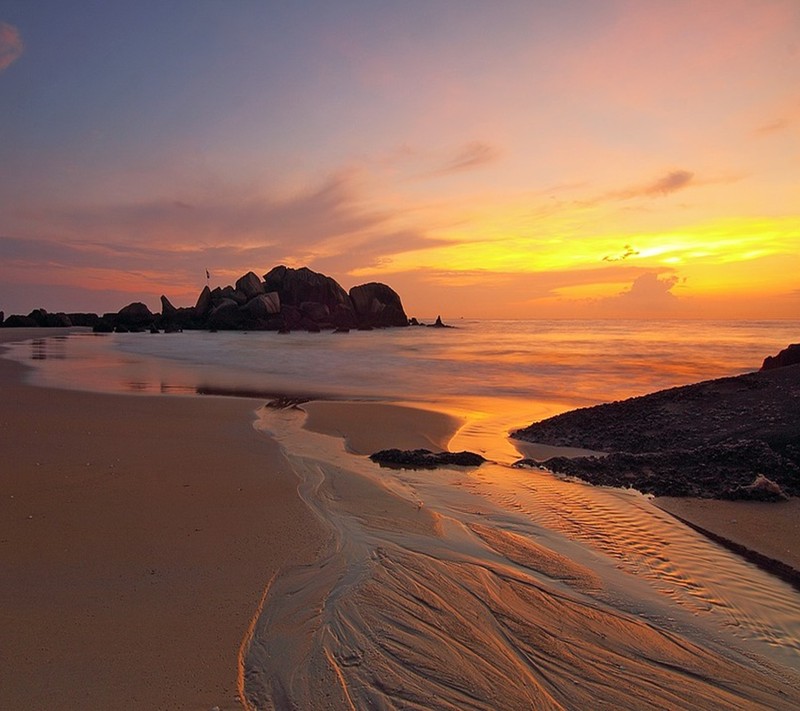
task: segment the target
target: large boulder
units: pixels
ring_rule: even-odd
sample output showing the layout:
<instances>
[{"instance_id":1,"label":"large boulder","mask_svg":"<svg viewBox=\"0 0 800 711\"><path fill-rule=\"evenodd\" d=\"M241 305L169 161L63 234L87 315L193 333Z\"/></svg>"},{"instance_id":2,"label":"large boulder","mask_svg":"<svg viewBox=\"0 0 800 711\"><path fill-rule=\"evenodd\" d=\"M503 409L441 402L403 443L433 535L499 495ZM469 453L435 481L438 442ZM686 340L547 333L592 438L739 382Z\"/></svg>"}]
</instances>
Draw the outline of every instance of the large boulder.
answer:
<instances>
[{"instance_id":1,"label":"large boulder","mask_svg":"<svg viewBox=\"0 0 800 711\"><path fill-rule=\"evenodd\" d=\"M257 295L246 303L241 309L247 317L254 320L263 320L280 313L281 307L279 296L277 292L269 292L271 293Z\"/></svg>"},{"instance_id":2,"label":"large boulder","mask_svg":"<svg viewBox=\"0 0 800 711\"><path fill-rule=\"evenodd\" d=\"M408 326L408 318L403 308L399 295L390 287L382 283L372 282L366 284L353 287L350 291L349 295L354 306L359 325L364 326Z\"/></svg>"},{"instance_id":3,"label":"large boulder","mask_svg":"<svg viewBox=\"0 0 800 711\"><path fill-rule=\"evenodd\" d=\"M221 292L221 297L224 299L229 299L235 301L240 306L244 305L248 300L245 294L241 291L231 286L225 286Z\"/></svg>"},{"instance_id":4,"label":"large boulder","mask_svg":"<svg viewBox=\"0 0 800 711\"><path fill-rule=\"evenodd\" d=\"M346 308L353 309L347 293L333 278L313 271L305 267L298 269L289 268L284 266L279 266L274 268L264 276L266 291L275 291L279 293L282 304L292 305L298 307L305 302L315 302L326 305L331 313L340 305Z\"/></svg>"},{"instance_id":5,"label":"large boulder","mask_svg":"<svg viewBox=\"0 0 800 711\"><path fill-rule=\"evenodd\" d=\"M763 371L793 365L800 363L800 344L792 344L781 351L775 356L767 356L763 362L761 369Z\"/></svg>"},{"instance_id":6,"label":"large boulder","mask_svg":"<svg viewBox=\"0 0 800 711\"><path fill-rule=\"evenodd\" d=\"M208 318L207 324L209 328L224 330L232 330L240 328L244 320L244 317L240 310L239 305L235 300L223 298L219 303L211 312Z\"/></svg>"},{"instance_id":7,"label":"large boulder","mask_svg":"<svg viewBox=\"0 0 800 711\"><path fill-rule=\"evenodd\" d=\"M169 300L165 295L161 295L160 299L162 308L161 312L163 320L167 322L175 320L177 313L177 309Z\"/></svg>"},{"instance_id":8,"label":"large boulder","mask_svg":"<svg viewBox=\"0 0 800 711\"><path fill-rule=\"evenodd\" d=\"M212 293L209 287L205 285L198 298L194 309L196 317L201 319L206 317L209 313L212 307Z\"/></svg>"},{"instance_id":9,"label":"large boulder","mask_svg":"<svg viewBox=\"0 0 800 711\"><path fill-rule=\"evenodd\" d=\"M117 314L115 320L115 325L138 329L151 326L155 319L154 315L145 304L138 302L133 302L120 310Z\"/></svg>"},{"instance_id":10,"label":"large boulder","mask_svg":"<svg viewBox=\"0 0 800 711\"><path fill-rule=\"evenodd\" d=\"M71 327L74 325L68 315L62 311L57 313L47 313L45 321L45 326L54 328L63 327Z\"/></svg>"},{"instance_id":11,"label":"large boulder","mask_svg":"<svg viewBox=\"0 0 800 711\"><path fill-rule=\"evenodd\" d=\"M248 301L256 297L257 296L265 293L264 285L257 275L254 272L250 271L236 281L235 290L243 293Z\"/></svg>"},{"instance_id":12,"label":"large boulder","mask_svg":"<svg viewBox=\"0 0 800 711\"><path fill-rule=\"evenodd\" d=\"M11 314L4 322L3 326L8 328L23 327L35 327L39 325L37 323L32 317L15 314Z\"/></svg>"},{"instance_id":13,"label":"large boulder","mask_svg":"<svg viewBox=\"0 0 800 711\"><path fill-rule=\"evenodd\" d=\"M44 309L35 309L28 314L28 318L33 320L38 327L43 327L47 326L47 320L48 312Z\"/></svg>"},{"instance_id":14,"label":"large boulder","mask_svg":"<svg viewBox=\"0 0 800 711\"><path fill-rule=\"evenodd\" d=\"M76 312L67 314L73 326L89 327L93 327L100 321L100 317L95 313L88 313Z\"/></svg>"},{"instance_id":15,"label":"large boulder","mask_svg":"<svg viewBox=\"0 0 800 711\"><path fill-rule=\"evenodd\" d=\"M0 311L0 326L2 326L4 321L4 312L2 311Z\"/></svg>"},{"instance_id":16,"label":"large boulder","mask_svg":"<svg viewBox=\"0 0 800 711\"><path fill-rule=\"evenodd\" d=\"M300 309L304 317L315 323L325 323L330 321L330 308L325 304L312 301L307 301L300 304Z\"/></svg>"}]
</instances>

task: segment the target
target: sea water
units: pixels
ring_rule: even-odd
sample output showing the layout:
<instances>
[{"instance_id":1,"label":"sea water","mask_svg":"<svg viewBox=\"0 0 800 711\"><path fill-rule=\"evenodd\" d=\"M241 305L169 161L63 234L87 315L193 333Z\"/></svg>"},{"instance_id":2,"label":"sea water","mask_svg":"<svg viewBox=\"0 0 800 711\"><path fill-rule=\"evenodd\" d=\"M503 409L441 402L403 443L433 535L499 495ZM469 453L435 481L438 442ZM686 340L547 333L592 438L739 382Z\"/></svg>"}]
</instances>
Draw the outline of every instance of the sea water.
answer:
<instances>
[{"instance_id":1,"label":"sea water","mask_svg":"<svg viewBox=\"0 0 800 711\"><path fill-rule=\"evenodd\" d=\"M226 389L268 393L399 400L434 403L462 403L489 401L520 404L535 416L538 403L559 403L565 409L638 395L669 387L756 370L764 358L800 338L800 321L498 321L461 319L451 328L413 327L343 333L210 332L193 330L175 334L86 334L65 339L37 339L11 348L10 357L49 364L32 376L41 384L136 393L190 392Z\"/></svg>"},{"instance_id":2,"label":"sea water","mask_svg":"<svg viewBox=\"0 0 800 711\"><path fill-rule=\"evenodd\" d=\"M566 410L641 395L661 389L757 370L766 355L773 354L800 338L800 321L749 321L475 320L459 319L452 328L415 327L341 333L218 332L190 331L173 334L86 334L60 339L38 339L11 347L9 355L41 366L30 376L41 385L142 394L230 394L387 400L433 407L465 418L457 445L507 462L517 451L504 440L507 432Z\"/></svg>"}]
</instances>

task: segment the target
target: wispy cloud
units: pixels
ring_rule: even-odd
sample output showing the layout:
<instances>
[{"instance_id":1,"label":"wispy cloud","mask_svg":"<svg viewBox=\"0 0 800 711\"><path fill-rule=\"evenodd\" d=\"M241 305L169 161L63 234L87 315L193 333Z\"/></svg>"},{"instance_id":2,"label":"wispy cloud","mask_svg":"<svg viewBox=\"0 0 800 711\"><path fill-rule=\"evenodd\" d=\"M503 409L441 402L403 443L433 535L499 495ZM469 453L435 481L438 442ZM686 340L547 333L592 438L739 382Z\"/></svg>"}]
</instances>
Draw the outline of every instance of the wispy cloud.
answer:
<instances>
[{"instance_id":1,"label":"wispy cloud","mask_svg":"<svg viewBox=\"0 0 800 711\"><path fill-rule=\"evenodd\" d=\"M689 170L680 169L671 171L653 181L631 186L624 189L607 193L604 197L611 200L626 200L641 197L662 197L686 188L694 182L695 174Z\"/></svg>"},{"instance_id":2,"label":"wispy cloud","mask_svg":"<svg viewBox=\"0 0 800 711\"><path fill-rule=\"evenodd\" d=\"M0 22L0 72L7 68L21 56L24 50L24 45L20 34L17 28L5 22Z\"/></svg>"},{"instance_id":3,"label":"wispy cloud","mask_svg":"<svg viewBox=\"0 0 800 711\"><path fill-rule=\"evenodd\" d=\"M433 175L443 175L471 170L494 162L500 157L500 150L495 146L489 143L481 141L472 141L460 147L456 153L448 158L443 164L433 171Z\"/></svg>"},{"instance_id":4,"label":"wispy cloud","mask_svg":"<svg viewBox=\"0 0 800 711\"><path fill-rule=\"evenodd\" d=\"M623 261L630 257L639 255L640 252L629 245L625 245L623 252L615 255L607 255L603 257L603 261L612 262Z\"/></svg>"},{"instance_id":5,"label":"wispy cloud","mask_svg":"<svg viewBox=\"0 0 800 711\"><path fill-rule=\"evenodd\" d=\"M60 208L31 208L16 213L14 227L0 238L0 280L23 272L46 290L56 275L62 285L81 285L88 289L131 290L124 275L139 274L140 288L151 293L190 294L208 267L221 283L231 283L247 270L266 270L281 262L292 266L306 265L344 281L355 269L377 267L398 254L441 246L447 242L428 236L425 230L401 225L394 211L372 206L359 187L358 178L345 171L288 197L240 195L216 196L214 200L165 198L129 204Z\"/></svg>"}]
</instances>

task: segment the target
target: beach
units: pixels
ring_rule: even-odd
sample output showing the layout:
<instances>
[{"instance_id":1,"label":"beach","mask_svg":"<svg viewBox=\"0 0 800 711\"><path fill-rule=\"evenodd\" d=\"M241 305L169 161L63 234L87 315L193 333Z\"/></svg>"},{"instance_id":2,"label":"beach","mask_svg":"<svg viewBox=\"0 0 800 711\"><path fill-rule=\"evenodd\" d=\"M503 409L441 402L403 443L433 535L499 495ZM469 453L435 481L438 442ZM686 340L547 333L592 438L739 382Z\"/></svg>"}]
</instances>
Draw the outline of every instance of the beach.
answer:
<instances>
[{"instance_id":1,"label":"beach","mask_svg":"<svg viewBox=\"0 0 800 711\"><path fill-rule=\"evenodd\" d=\"M21 383L24 367L0 358L0 557L4 580L0 590L0 707L7 709L184 709L239 708L239 652L266 586L281 567L313 560L324 541L323 531L297 496L297 482L274 444L251 426L258 401L226 398L122 396L40 388ZM3 340L28 335L11 329L0 331Z\"/></svg>"},{"instance_id":2,"label":"beach","mask_svg":"<svg viewBox=\"0 0 800 711\"><path fill-rule=\"evenodd\" d=\"M383 401L317 400L274 409L258 398L117 395L40 387L23 383L25 365L0 358L2 489L0 504L0 556L10 584L3 586L0 701L2 708L335 709L353 708L474 709L584 708L791 709L800 704L800 677L792 668L796 655L797 593L677 522L672 513L726 535L723 523L746 520L735 502L708 502L692 513L691 502L656 501L671 514L661 512L647 498L490 462L477 469L446 468L435 472L385 471L364 456L381 448L445 450L465 419L430 407ZM798 532L751 505L750 525L737 527L743 544L770 555L764 528L793 546ZM21 331L0 331L4 339L31 336ZM754 617L764 607L769 629Z\"/></svg>"}]
</instances>

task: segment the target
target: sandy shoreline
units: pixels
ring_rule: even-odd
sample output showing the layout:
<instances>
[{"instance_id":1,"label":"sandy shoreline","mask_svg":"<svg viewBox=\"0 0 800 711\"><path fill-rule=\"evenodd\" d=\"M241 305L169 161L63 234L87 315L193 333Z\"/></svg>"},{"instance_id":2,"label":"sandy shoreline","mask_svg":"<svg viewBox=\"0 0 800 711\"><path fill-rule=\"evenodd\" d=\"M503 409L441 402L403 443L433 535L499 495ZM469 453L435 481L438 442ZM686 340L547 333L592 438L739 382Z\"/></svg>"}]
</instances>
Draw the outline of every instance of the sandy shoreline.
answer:
<instances>
[{"instance_id":1,"label":"sandy shoreline","mask_svg":"<svg viewBox=\"0 0 800 711\"><path fill-rule=\"evenodd\" d=\"M275 443L248 425L260 401L242 399L120 396L45 389L23 384L24 365L0 358L0 563L4 580L0 592L0 708L172 709L237 708L237 653L267 583L282 566L314 560L323 539L320 527L297 496L297 483ZM0 331L3 342L29 337L23 330Z\"/></svg>"},{"instance_id":2,"label":"sandy shoreline","mask_svg":"<svg viewBox=\"0 0 800 711\"><path fill-rule=\"evenodd\" d=\"M775 503L743 501L728 501L705 499L660 497L653 500L657 506L697 528L755 552L768 559L780 562L800 574L800 499L795 498L788 501Z\"/></svg>"},{"instance_id":3,"label":"sandy shoreline","mask_svg":"<svg viewBox=\"0 0 800 711\"><path fill-rule=\"evenodd\" d=\"M745 698L756 708L789 708L799 690L783 705L783 684L682 642L631 616L613 614L581 596L551 595L530 573L575 583L590 579L590 568L570 570L554 552L478 522L470 530L490 549L468 554L469 549L445 549L439 514L352 470L345 459L323 460L311 432L342 438L348 452L363 455L385 447L444 449L462 422L451 415L392 404L315 401L303 404L305 434L284 455L274 440L248 426L262 400L241 398L147 397L52 390L23 384L24 365L0 358L0 564L11 582L0 589L0 708L238 709L237 656L242 640L255 631L260 643L247 681L268 688L274 702L291 688L308 708L347 708L349 694L361 694L364 708L377 699L420 699L419 708L448 707L428 697L434 680L457 708L472 697L461 692L474 687L475 699L504 698L505 708L548 707L559 698L569 707L588 707L600 698L628 709L670 703L682 708L733 708ZM778 528L769 507L736 528L754 549L783 530L783 541L797 541L797 528ZM656 501L663 509L719 530L732 513L710 500L692 514L692 500ZM297 496L298 479L316 499L318 519ZM263 618L254 619L266 587L274 579ZM669 698L677 681L686 686L686 698ZM0 342L26 334L0 331ZM402 638L403 663L391 645ZM478 649L465 667L463 649ZM342 579L349 581L346 596L336 589ZM451 685L450 673L464 678Z\"/></svg>"}]
</instances>

